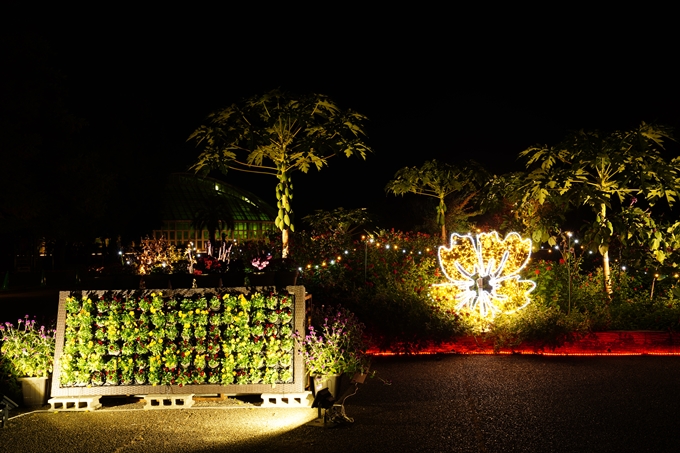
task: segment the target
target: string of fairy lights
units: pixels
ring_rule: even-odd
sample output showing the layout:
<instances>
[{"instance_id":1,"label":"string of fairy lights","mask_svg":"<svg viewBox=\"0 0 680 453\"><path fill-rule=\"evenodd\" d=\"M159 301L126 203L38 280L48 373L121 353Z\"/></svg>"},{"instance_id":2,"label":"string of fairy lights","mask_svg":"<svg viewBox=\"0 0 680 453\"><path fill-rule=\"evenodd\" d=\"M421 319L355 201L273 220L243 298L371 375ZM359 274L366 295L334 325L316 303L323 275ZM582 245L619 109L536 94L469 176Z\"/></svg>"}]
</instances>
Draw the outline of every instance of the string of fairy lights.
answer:
<instances>
[{"instance_id":1,"label":"string of fairy lights","mask_svg":"<svg viewBox=\"0 0 680 453\"><path fill-rule=\"evenodd\" d=\"M361 239L364 245L364 261L367 257L367 253L370 248L378 250L382 249L389 251L399 252L403 255L413 255L434 254L433 249L429 247L415 249L398 245L398 243L387 241L381 241L369 236L362 236ZM301 272L308 270L316 270L326 268L340 263L355 253L360 257L360 251L356 248L345 249L341 252L331 255L332 258L323 259L317 262L310 262L297 268Z\"/></svg>"},{"instance_id":2,"label":"string of fairy lights","mask_svg":"<svg viewBox=\"0 0 680 453\"><path fill-rule=\"evenodd\" d=\"M586 251L586 248L572 232L566 232L567 240L563 242L563 248L558 245L550 246L542 245L539 249L551 255L554 250L564 256L577 255L576 251L580 250L582 254L586 254L590 256L597 255L595 251L589 248ZM632 269L623 262L619 263L619 259L614 259L610 266L613 264L616 268L622 272L633 273L637 273L651 276L655 281L663 277L659 272L651 272L647 270ZM676 279L680 279L680 272L672 272L672 277Z\"/></svg>"},{"instance_id":3,"label":"string of fairy lights","mask_svg":"<svg viewBox=\"0 0 680 453\"><path fill-rule=\"evenodd\" d=\"M570 252L575 255L577 250L590 256L598 254L594 250L586 248L576 236L572 232L566 233L569 240L565 242L564 246L557 245L551 246L545 244L540 246L539 250L544 252L550 255L554 252L559 253L564 256L565 252ZM418 249L414 249L407 247L401 247L397 244L386 241L381 241L369 236L362 236L361 240L364 245L364 252L371 248L378 249L383 248L387 250L400 251L404 254L434 254L434 249L430 248ZM352 248L331 254L332 258L328 258L315 262L310 262L298 267L299 272L314 269L321 269L330 266L336 265L354 253L360 253L359 248ZM646 275L651 273L643 270L632 270L627 265L618 263L618 260L614 260L614 264L623 272L640 272ZM680 273L674 273L673 278L680 278ZM657 273L652 275L657 279L661 276Z\"/></svg>"},{"instance_id":4,"label":"string of fairy lights","mask_svg":"<svg viewBox=\"0 0 680 453\"><path fill-rule=\"evenodd\" d=\"M558 253L563 257L577 256L578 251L589 256L597 255L595 251L584 246L572 232L565 232L566 237L562 244L550 246L546 244L541 245L539 250L547 254ZM434 254L434 249L428 247L419 249L401 246L397 243L388 241L381 241L370 235L363 235L360 240L364 245L364 261L367 260L368 249L379 249L399 251L403 254L417 255ZM314 262L310 262L298 266L298 270L301 274L306 271L323 269L334 266L356 254L357 259L361 252L357 247L350 249L345 249L332 254L328 257ZM652 276L655 281L671 275L662 275L657 272L650 272L646 270L632 269L624 263L619 263L617 259L613 259L610 265L622 272L635 273ZM132 263L127 253L119 252L121 262L130 265ZM201 253L190 242L189 247L197 259L206 253ZM672 277L680 280L680 272L673 272ZM467 235L473 234L468 231Z\"/></svg>"}]
</instances>

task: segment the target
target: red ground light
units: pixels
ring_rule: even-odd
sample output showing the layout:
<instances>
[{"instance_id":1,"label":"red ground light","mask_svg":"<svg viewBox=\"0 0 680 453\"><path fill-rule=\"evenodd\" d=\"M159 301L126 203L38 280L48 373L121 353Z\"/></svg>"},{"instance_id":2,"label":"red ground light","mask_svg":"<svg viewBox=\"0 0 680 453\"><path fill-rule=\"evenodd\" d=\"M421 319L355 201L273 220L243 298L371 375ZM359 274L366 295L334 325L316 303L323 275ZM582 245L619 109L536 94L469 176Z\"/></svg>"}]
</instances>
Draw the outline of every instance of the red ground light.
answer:
<instances>
[{"instance_id":1,"label":"red ground light","mask_svg":"<svg viewBox=\"0 0 680 453\"><path fill-rule=\"evenodd\" d=\"M609 356L632 355L680 355L680 333L657 331L609 331L589 334L571 343L567 343L554 349L533 344L523 344L514 348L504 348L494 353L493 342L483 340L481 337L464 337L448 343L418 351L417 354L439 354L443 353L456 354L527 354L573 356ZM395 353L388 351L369 350L368 353L374 355L394 355Z\"/></svg>"}]
</instances>

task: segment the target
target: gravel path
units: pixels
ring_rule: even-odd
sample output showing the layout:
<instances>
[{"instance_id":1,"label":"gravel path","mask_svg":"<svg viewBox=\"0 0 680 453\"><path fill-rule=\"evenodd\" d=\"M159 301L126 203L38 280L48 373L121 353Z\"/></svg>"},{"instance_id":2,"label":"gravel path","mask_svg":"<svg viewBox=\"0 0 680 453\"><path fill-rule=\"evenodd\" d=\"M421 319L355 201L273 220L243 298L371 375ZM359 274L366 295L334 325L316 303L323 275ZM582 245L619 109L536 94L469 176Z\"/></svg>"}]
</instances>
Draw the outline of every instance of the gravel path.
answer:
<instances>
[{"instance_id":1,"label":"gravel path","mask_svg":"<svg viewBox=\"0 0 680 453\"><path fill-rule=\"evenodd\" d=\"M530 356L438 356L375 358L373 367L391 386L376 378L368 380L346 404L347 416L354 418L354 423L326 428L305 424L316 417L316 410L262 408L233 401L201 403L200 407L178 410L141 410L141 403L122 405L92 412L32 413L11 419L9 428L0 430L0 443L7 452L212 452L270 451L283 452L514 452L624 452L629 451L676 452L680 443L680 419L676 413L680 403L680 357L552 357Z\"/></svg>"}]
</instances>

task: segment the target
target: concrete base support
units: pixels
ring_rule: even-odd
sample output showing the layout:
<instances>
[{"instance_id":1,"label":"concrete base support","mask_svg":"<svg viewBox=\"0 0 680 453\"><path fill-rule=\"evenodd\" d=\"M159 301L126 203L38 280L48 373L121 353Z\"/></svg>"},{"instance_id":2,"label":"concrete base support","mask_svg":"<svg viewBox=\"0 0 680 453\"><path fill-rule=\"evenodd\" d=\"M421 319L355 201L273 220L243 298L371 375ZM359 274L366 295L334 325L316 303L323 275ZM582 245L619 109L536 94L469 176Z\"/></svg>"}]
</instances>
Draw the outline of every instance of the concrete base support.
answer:
<instances>
[{"instance_id":1,"label":"concrete base support","mask_svg":"<svg viewBox=\"0 0 680 453\"><path fill-rule=\"evenodd\" d=\"M54 397L49 399L48 402L51 406L50 410L55 411L94 411L102 406L100 402L101 395L96 396L65 397Z\"/></svg>"},{"instance_id":2,"label":"concrete base support","mask_svg":"<svg viewBox=\"0 0 680 453\"><path fill-rule=\"evenodd\" d=\"M183 409L192 407L195 403L193 399L194 394L167 394L163 395L144 395L144 399L146 404L144 407L145 410L156 409Z\"/></svg>"},{"instance_id":3,"label":"concrete base support","mask_svg":"<svg viewBox=\"0 0 680 453\"><path fill-rule=\"evenodd\" d=\"M262 407L289 407L293 408L310 407L314 399L311 392L302 392L300 393L288 393L284 394L276 393L263 393L261 397L263 401Z\"/></svg>"}]
</instances>

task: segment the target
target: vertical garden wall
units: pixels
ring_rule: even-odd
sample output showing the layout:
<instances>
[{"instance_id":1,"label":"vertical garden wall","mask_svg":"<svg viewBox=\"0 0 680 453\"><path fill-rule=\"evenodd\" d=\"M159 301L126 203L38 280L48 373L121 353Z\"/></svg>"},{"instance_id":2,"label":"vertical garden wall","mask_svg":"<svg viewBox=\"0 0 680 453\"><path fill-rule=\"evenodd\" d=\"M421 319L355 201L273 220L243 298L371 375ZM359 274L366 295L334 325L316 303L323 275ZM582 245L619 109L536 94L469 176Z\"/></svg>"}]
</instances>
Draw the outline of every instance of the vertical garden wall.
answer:
<instances>
[{"instance_id":1,"label":"vertical garden wall","mask_svg":"<svg viewBox=\"0 0 680 453\"><path fill-rule=\"evenodd\" d=\"M217 289L60 292L52 396L112 395L190 393L206 394L267 393L291 393L304 391L304 367L292 336L296 330L304 331L305 289L301 286L290 286L285 289L265 288L221 288Z\"/></svg>"}]
</instances>

